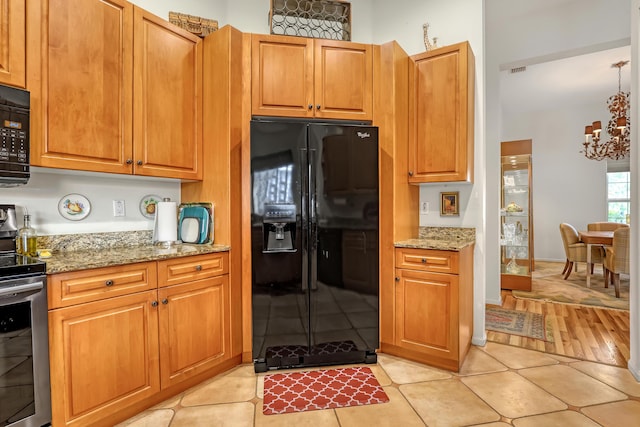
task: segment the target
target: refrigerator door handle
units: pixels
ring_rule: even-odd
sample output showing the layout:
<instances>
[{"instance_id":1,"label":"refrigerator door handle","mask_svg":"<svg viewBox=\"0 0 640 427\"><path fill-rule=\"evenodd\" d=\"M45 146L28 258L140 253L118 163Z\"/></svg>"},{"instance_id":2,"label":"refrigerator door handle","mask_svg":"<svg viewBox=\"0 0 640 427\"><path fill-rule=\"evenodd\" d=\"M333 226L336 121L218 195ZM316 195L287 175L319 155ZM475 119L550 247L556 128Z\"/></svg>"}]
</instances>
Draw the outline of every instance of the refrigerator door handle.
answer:
<instances>
[{"instance_id":1,"label":"refrigerator door handle","mask_svg":"<svg viewBox=\"0 0 640 427\"><path fill-rule=\"evenodd\" d=\"M309 175L308 152L308 148L299 148L300 179L302 192L301 191L300 216L301 246L303 257L303 259L308 259L310 246L310 227L308 219L309 217ZM301 289L304 291L308 291L310 283L309 282L309 269L307 263L303 263L301 282Z\"/></svg>"}]
</instances>

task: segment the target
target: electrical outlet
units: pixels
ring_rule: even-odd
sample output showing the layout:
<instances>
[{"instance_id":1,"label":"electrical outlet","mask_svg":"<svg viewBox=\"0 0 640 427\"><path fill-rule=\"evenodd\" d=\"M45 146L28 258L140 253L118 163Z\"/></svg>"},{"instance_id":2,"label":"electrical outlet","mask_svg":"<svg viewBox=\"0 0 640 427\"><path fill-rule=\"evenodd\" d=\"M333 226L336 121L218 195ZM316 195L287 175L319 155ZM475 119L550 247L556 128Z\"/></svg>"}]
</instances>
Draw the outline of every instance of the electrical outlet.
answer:
<instances>
[{"instance_id":1,"label":"electrical outlet","mask_svg":"<svg viewBox=\"0 0 640 427\"><path fill-rule=\"evenodd\" d=\"M125 201L123 200L113 200L113 216L116 217L124 217L125 215Z\"/></svg>"},{"instance_id":2,"label":"electrical outlet","mask_svg":"<svg viewBox=\"0 0 640 427\"><path fill-rule=\"evenodd\" d=\"M428 214L429 212L429 202L428 202L425 201L420 203L420 214Z\"/></svg>"}]
</instances>

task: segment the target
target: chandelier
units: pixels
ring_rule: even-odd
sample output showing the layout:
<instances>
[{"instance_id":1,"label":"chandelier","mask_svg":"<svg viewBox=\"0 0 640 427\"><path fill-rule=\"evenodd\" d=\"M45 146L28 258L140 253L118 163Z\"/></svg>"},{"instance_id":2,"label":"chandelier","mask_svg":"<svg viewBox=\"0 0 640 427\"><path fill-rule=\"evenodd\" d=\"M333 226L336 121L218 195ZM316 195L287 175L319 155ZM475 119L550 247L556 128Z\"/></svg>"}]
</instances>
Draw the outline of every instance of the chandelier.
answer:
<instances>
[{"instance_id":1,"label":"chandelier","mask_svg":"<svg viewBox=\"0 0 640 427\"><path fill-rule=\"evenodd\" d=\"M618 68L618 92L614 95L610 96L607 101L608 109L611 114L611 118L607 124L606 131L610 138L608 141L603 141L601 135L602 127L600 121L594 121L592 124L585 127L585 139L581 152L589 159L597 160L610 159L618 160L625 157L629 154L630 146L630 120L629 116L630 96L629 92L625 93L621 91L621 68L630 62L628 61L621 61L612 64L612 68Z\"/></svg>"}]
</instances>

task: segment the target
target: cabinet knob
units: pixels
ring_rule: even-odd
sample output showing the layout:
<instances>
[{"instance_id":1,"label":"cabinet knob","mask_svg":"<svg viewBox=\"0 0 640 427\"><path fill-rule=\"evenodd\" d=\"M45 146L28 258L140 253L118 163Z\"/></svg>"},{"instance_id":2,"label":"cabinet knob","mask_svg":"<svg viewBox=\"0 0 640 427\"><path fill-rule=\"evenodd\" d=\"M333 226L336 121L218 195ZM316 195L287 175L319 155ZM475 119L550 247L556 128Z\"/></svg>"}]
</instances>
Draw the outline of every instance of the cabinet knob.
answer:
<instances>
[{"instance_id":1,"label":"cabinet knob","mask_svg":"<svg viewBox=\"0 0 640 427\"><path fill-rule=\"evenodd\" d=\"M427 261L426 258L422 258L421 261L423 264L426 264Z\"/></svg>"},{"instance_id":2,"label":"cabinet knob","mask_svg":"<svg viewBox=\"0 0 640 427\"><path fill-rule=\"evenodd\" d=\"M395 281L398 282L400 281L400 278L399 277L395 277Z\"/></svg>"},{"instance_id":3,"label":"cabinet knob","mask_svg":"<svg viewBox=\"0 0 640 427\"><path fill-rule=\"evenodd\" d=\"M408 174L411 178L413 175L413 171L409 171Z\"/></svg>"},{"instance_id":4,"label":"cabinet knob","mask_svg":"<svg viewBox=\"0 0 640 427\"><path fill-rule=\"evenodd\" d=\"M107 280L106 279L105 284L107 287L113 286L114 283L113 280Z\"/></svg>"},{"instance_id":5,"label":"cabinet knob","mask_svg":"<svg viewBox=\"0 0 640 427\"><path fill-rule=\"evenodd\" d=\"M158 301L154 301L151 303L152 307L157 307L158 305Z\"/></svg>"},{"instance_id":6,"label":"cabinet knob","mask_svg":"<svg viewBox=\"0 0 640 427\"><path fill-rule=\"evenodd\" d=\"M139 160L135 163L140 166L143 164L143 161L141 160Z\"/></svg>"},{"instance_id":7,"label":"cabinet knob","mask_svg":"<svg viewBox=\"0 0 640 427\"><path fill-rule=\"evenodd\" d=\"M319 104L317 104L316 107L317 110L320 110L321 109L321 105Z\"/></svg>"},{"instance_id":8,"label":"cabinet knob","mask_svg":"<svg viewBox=\"0 0 640 427\"><path fill-rule=\"evenodd\" d=\"M129 159L126 160L126 164L131 165L133 162L133 160L129 158Z\"/></svg>"},{"instance_id":9,"label":"cabinet knob","mask_svg":"<svg viewBox=\"0 0 640 427\"><path fill-rule=\"evenodd\" d=\"M200 271L202 270L202 266L200 265L196 265L195 268L196 271Z\"/></svg>"},{"instance_id":10,"label":"cabinet knob","mask_svg":"<svg viewBox=\"0 0 640 427\"><path fill-rule=\"evenodd\" d=\"M169 302L167 298L165 298L162 300L162 304L166 305Z\"/></svg>"},{"instance_id":11,"label":"cabinet knob","mask_svg":"<svg viewBox=\"0 0 640 427\"><path fill-rule=\"evenodd\" d=\"M308 104L308 109L311 110L313 109L313 105L312 104Z\"/></svg>"}]
</instances>

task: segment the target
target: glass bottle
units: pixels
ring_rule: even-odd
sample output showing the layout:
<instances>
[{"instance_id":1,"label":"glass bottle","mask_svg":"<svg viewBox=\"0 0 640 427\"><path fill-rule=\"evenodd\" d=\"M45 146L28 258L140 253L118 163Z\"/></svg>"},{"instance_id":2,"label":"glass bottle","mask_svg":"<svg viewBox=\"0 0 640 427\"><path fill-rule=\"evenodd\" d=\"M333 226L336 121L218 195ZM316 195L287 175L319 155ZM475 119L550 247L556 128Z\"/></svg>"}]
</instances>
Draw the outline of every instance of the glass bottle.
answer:
<instances>
[{"instance_id":1,"label":"glass bottle","mask_svg":"<svg viewBox=\"0 0 640 427\"><path fill-rule=\"evenodd\" d=\"M19 230L18 235L18 246L17 250L20 254L33 257L37 256L37 237L36 230L32 228L30 223L31 217L28 213L24 217L24 226Z\"/></svg>"}]
</instances>

